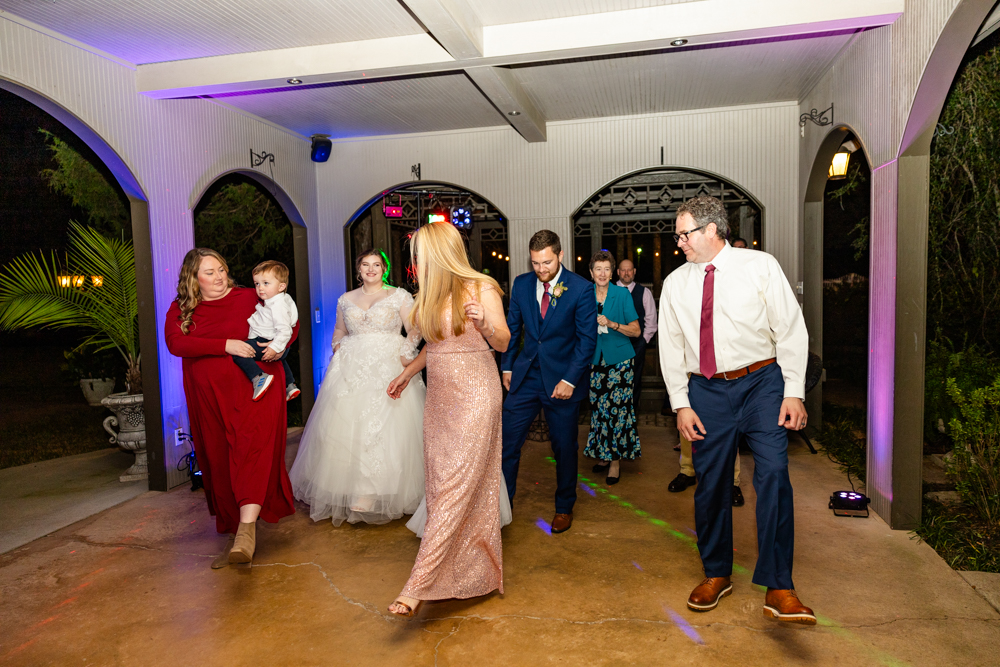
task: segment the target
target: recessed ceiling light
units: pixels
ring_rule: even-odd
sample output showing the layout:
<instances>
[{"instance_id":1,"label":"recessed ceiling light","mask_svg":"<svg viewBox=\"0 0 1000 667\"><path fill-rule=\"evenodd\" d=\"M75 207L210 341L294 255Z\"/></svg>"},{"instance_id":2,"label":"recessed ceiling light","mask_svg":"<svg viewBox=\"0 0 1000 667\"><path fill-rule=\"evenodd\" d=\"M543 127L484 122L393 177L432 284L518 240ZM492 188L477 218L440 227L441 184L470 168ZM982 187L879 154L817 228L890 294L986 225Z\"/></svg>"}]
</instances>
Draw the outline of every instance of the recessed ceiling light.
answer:
<instances>
[{"instance_id":1,"label":"recessed ceiling light","mask_svg":"<svg viewBox=\"0 0 1000 667\"><path fill-rule=\"evenodd\" d=\"M689 40L681 38L680 38L672 41L671 44L673 46L683 46L687 44Z\"/></svg>"},{"instance_id":2,"label":"recessed ceiling light","mask_svg":"<svg viewBox=\"0 0 1000 667\"><path fill-rule=\"evenodd\" d=\"M287 80L287 83L295 85L301 84L302 82L300 79L296 78L291 78Z\"/></svg>"},{"instance_id":3,"label":"recessed ceiling light","mask_svg":"<svg viewBox=\"0 0 1000 667\"><path fill-rule=\"evenodd\" d=\"M521 114L521 112L516 110L513 110L508 112L508 115L513 116L517 116Z\"/></svg>"}]
</instances>

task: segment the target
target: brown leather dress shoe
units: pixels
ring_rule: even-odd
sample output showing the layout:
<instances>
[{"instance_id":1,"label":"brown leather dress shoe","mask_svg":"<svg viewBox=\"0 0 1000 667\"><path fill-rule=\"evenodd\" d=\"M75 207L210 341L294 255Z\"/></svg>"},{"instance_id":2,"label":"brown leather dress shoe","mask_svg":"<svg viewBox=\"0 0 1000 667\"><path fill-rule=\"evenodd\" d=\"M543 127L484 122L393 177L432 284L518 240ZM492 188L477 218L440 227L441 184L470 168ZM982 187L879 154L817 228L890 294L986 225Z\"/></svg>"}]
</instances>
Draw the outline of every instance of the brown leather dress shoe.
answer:
<instances>
[{"instance_id":1,"label":"brown leather dress shoe","mask_svg":"<svg viewBox=\"0 0 1000 667\"><path fill-rule=\"evenodd\" d=\"M816 618L812 610L801 603L795 591L790 589L773 589L769 588L766 594L764 608L764 616L782 621L810 625L816 625Z\"/></svg>"},{"instance_id":2,"label":"brown leather dress shoe","mask_svg":"<svg viewBox=\"0 0 1000 667\"><path fill-rule=\"evenodd\" d=\"M692 591L687 602L688 608L694 611L702 612L714 609L718 604L721 598L731 594L732 588L730 577L716 577L714 578L707 578Z\"/></svg>"},{"instance_id":3,"label":"brown leather dress shoe","mask_svg":"<svg viewBox=\"0 0 1000 667\"><path fill-rule=\"evenodd\" d=\"M572 513L556 513L551 524L551 532L554 534L565 532L571 527L573 519Z\"/></svg>"}]
</instances>

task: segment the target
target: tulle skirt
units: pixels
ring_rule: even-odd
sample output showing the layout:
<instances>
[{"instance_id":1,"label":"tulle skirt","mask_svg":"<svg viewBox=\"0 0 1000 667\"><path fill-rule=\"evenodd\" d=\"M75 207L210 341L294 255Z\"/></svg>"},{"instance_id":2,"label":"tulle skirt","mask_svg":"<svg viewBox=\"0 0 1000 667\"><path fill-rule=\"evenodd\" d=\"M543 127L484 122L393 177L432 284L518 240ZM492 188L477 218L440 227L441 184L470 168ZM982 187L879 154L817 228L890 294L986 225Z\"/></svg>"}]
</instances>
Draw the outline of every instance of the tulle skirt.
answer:
<instances>
[{"instance_id":1,"label":"tulle skirt","mask_svg":"<svg viewBox=\"0 0 1000 667\"><path fill-rule=\"evenodd\" d=\"M412 379L400 398L394 401L386 393L389 382L401 372L400 349L404 339L399 334L361 334L344 338L329 367L302 436L297 457L289 473L295 497L310 506L310 517L316 521L330 518L337 527L344 521L382 524L414 512L424 497L423 441L423 417L426 388L419 374Z\"/></svg>"}]
</instances>

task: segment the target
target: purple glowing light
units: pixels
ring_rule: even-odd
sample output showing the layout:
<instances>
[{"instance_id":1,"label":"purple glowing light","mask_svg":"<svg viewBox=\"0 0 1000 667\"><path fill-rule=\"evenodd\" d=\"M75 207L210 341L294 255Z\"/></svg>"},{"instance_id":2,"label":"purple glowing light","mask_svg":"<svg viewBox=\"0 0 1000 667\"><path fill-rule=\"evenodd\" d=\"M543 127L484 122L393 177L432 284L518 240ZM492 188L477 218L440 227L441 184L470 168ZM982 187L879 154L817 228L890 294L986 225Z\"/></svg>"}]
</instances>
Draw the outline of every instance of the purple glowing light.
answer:
<instances>
[{"instance_id":1,"label":"purple glowing light","mask_svg":"<svg viewBox=\"0 0 1000 667\"><path fill-rule=\"evenodd\" d=\"M551 525L543 518L540 517L536 519L535 525L544 532L548 535L551 535Z\"/></svg>"},{"instance_id":2,"label":"purple glowing light","mask_svg":"<svg viewBox=\"0 0 1000 667\"><path fill-rule=\"evenodd\" d=\"M583 483L578 484L582 490L586 492L593 497L596 497L596 491L592 488Z\"/></svg>"},{"instance_id":3,"label":"purple glowing light","mask_svg":"<svg viewBox=\"0 0 1000 667\"><path fill-rule=\"evenodd\" d=\"M683 618L677 613L665 604L663 606L664 611L681 631L697 644L704 646L705 642L697 631Z\"/></svg>"},{"instance_id":4,"label":"purple glowing light","mask_svg":"<svg viewBox=\"0 0 1000 667\"><path fill-rule=\"evenodd\" d=\"M635 561L633 559L632 563L634 567L640 571L644 571L642 567Z\"/></svg>"}]
</instances>

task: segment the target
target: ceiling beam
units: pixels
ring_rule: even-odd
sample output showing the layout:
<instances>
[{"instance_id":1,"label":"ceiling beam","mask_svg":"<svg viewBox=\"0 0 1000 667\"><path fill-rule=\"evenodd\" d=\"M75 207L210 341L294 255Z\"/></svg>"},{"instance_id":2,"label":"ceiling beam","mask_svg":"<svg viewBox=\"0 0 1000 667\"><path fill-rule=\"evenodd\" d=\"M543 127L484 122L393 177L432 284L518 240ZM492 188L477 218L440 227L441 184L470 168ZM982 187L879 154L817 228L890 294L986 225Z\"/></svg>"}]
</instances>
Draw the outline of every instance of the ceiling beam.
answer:
<instances>
[{"instance_id":1,"label":"ceiling beam","mask_svg":"<svg viewBox=\"0 0 1000 667\"><path fill-rule=\"evenodd\" d=\"M483 57L457 58L445 49L462 50L461 39L450 32L444 47L426 34L147 64L137 66L136 83L138 91L155 98L172 98L288 87L287 79L294 77L309 85L394 76L408 76L481 67L537 63L562 59L622 54L673 48L672 41L683 38L686 47L867 28L890 24L903 13L905 0L840 0L831 4L798 0L771 0L766 11L745 0L703 0L687 3L496 26L482 26ZM475 33L476 28L458 20L457 0L440 0L455 4L448 20L441 17L438 29L450 20ZM411 0L413 6L432 0Z\"/></svg>"},{"instance_id":2,"label":"ceiling beam","mask_svg":"<svg viewBox=\"0 0 1000 667\"><path fill-rule=\"evenodd\" d=\"M411 75L431 71L428 66L438 65L439 69L454 68L454 59L428 34L415 35L217 56L141 65L137 68L136 79L137 90L152 98L163 99L294 87L287 79L296 78L307 84L337 82L407 74Z\"/></svg>"},{"instance_id":3,"label":"ceiling beam","mask_svg":"<svg viewBox=\"0 0 1000 667\"><path fill-rule=\"evenodd\" d=\"M519 132L528 142L546 142L546 122L544 117L531 101L527 94L509 69L494 67L473 67L467 69L466 73L515 130Z\"/></svg>"},{"instance_id":4,"label":"ceiling beam","mask_svg":"<svg viewBox=\"0 0 1000 667\"><path fill-rule=\"evenodd\" d=\"M538 53L595 50L623 45L638 45L683 39L690 45L751 39L759 39L863 28L891 24L903 13L905 0L838 0L834 2L804 2L800 0L770 0L766 3L743 0L703 0L645 8L484 27L484 57L508 57L530 52Z\"/></svg>"},{"instance_id":5,"label":"ceiling beam","mask_svg":"<svg viewBox=\"0 0 1000 667\"><path fill-rule=\"evenodd\" d=\"M478 17L464 0L400 0L423 25L426 29L454 59L461 60L479 58L483 56L483 27Z\"/></svg>"}]
</instances>

